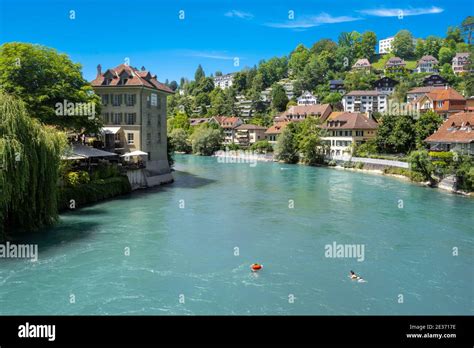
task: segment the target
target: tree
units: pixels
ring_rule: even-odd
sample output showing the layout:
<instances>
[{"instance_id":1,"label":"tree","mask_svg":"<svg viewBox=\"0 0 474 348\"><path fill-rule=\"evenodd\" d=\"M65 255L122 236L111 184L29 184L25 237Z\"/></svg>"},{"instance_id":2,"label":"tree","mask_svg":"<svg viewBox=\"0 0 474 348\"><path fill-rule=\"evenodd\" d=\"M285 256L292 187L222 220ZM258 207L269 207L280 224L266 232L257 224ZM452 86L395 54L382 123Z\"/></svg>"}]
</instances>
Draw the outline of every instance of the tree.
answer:
<instances>
[{"instance_id":1,"label":"tree","mask_svg":"<svg viewBox=\"0 0 474 348\"><path fill-rule=\"evenodd\" d=\"M297 125L294 123L289 123L283 130L277 139L276 149L276 157L277 159L286 163L297 163L299 159L299 156L296 141Z\"/></svg>"},{"instance_id":2,"label":"tree","mask_svg":"<svg viewBox=\"0 0 474 348\"><path fill-rule=\"evenodd\" d=\"M367 73L363 71L354 71L347 74L344 83L345 86L348 91L357 90L372 90L374 81L378 78L375 74L371 73Z\"/></svg>"},{"instance_id":3,"label":"tree","mask_svg":"<svg viewBox=\"0 0 474 348\"><path fill-rule=\"evenodd\" d=\"M446 40L452 40L457 43L462 42L463 42L463 40L461 30L459 27L454 27L450 26L447 31L446 38Z\"/></svg>"},{"instance_id":4,"label":"tree","mask_svg":"<svg viewBox=\"0 0 474 348\"><path fill-rule=\"evenodd\" d=\"M54 127L42 125L39 121L29 116L25 104L18 98L0 92L0 168L0 232L0 241L5 239L7 233L11 235L25 231L32 231L51 224L57 219L58 208L57 203L60 157L65 150L67 141L64 133L57 131Z\"/></svg>"},{"instance_id":5,"label":"tree","mask_svg":"<svg viewBox=\"0 0 474 348\"><path fill-rule=\"evenodd\" d=\"M178 87L178 85L176 81L174 80L169 83L169 88L170 86L171 90L176 91L176 90Z\"/></svg>"},{"instance_id":6,"label":"tree","mask_svg":"<svg viewBox=\"0 0 474 348\"><path fill-rule=\"evenodd\" d=\"M181 129L188 130L190 126L189 121L189 117L184 113L178 113L173 117L168 119L168 131L170 132L175 129Z\"/></svg>"},{"instance_id":7,"label":"tree","mask_svg":"<svg viewBox=\"0 0 474 348\"><path fill-rule=\"evenodd\" d=\"M436 58L438 58L438 54L440 50L443 45L443 40L440 38L435 36L431 36L426 37L424 54L427 55L431 55L435 57Z\"/></svg>"},{"instance_id":8,"label":"tree","mask_svg":"<svg viewBox=\"0 0 474 348\"><path fill-rule=\"evenodd\" d=\"M201 65L199 64L197 69L196 70L194 80L199 83L204 77L205 79L205 73Z\"/></svg>"},{"instance_id":9,"label":"tree","mask_svg":"<svg viewBox=\"0 0 474 348\"><path fill-rule=\"evenodd\" d=\"M324 51L328 52L332 52L336 51L337 47L337 45L333 40L329 39L322 39L313 44L313 45L310 51L313 55L318 55Z\"/></svg>"},{"instance_id":10,"label":"tree","mask_svg":"<svg viewBox=\"0 0 474 348\"><path fill-rule=\"evenodd\" d=\"M443 121L442 117L435 112L431 111L427 111L429 112L422 113L418 119L415 124L415 140L417 148L421 148L424 147L424 140L429 136L433 134L439 127Z\"/></svg>"},{"instance_id":11,"label":"tree","mask_svg":"<svg viewBox=\"0 0 474 348\"><path fill-rule=\"evenodd\" d=\"M413 41L413 37L410 31L406 30L400 30L395 36L392 45L393 49L393 53L397 56L403 59L409 59L413 58L414 54L414 49L415 49Z\"/></svg>"},{"instance_id":12,"label":"tree","mask_svg":"<svg viewBox=\"0 0 474 348\"><path fill-rule=\"evenodd\" d=\"M418 59L425 55L425 45L424 40L420 39L419 38L416 42L414 53L415 58Z\"/></svg>"},{"instance_id":13,"label":"tree","mask_svg":"<svg viewBox=\"0 0 474 348\"><path fill-rule=\"evenodd\" d=\"M99 117L100 113L100 101L98 96L94 94L91 85L83 78L80 65L72 62L68 56L46 47L27 43L6 43L0 47L0 86L5 92L17 96L24 102L28 114L46 124L58 126L62 129L72 129L80 132L84 131L97 132L102 123ZM70 103L87 106L95 115L58 116L56 112L58 104Z\"/></svg>"},{"instance_id":14,"label":"tree","mask_svg":"<svg viewBox=\"0 0 474 348\"><path fill-rule=\"evenodd\" d=\"M275 83L272 88L272 107L279 111L285 111L286 109L286 104L288 104L288 98L286 95L285 89L280 85L276 83Z\"/></svg>"},{"instance_id":15,"label":"tree","mask_svg":"<svg viewBox=\"0 0 474 348\"><path fill-rule=\"evenodd\" d=\"M215 151L219 150L222 139L222 133L220 129L216 129L205 127L199 126L193 133L190 137L193 153L208 156L212 155Z\"/></svg>"},{"instance_id":16,"label":"tree","mask_svg":"<svg viewBox=\"0 0 474 348\"><path fill-rule=\"evenodd\" d=\"M325 96L322 102L323 103L325 104L328 103L334 106L340 103L342 99L342 95L340 93L336 92L331 92L333 93L329 93L326 97Z\"/></svg>"},{"instance_id":17,"label":"tree","mask_svg":"<svg viewBox=\"0 0 474 348\"><path fill-rule=\"evenodd\" d=\"M356 50L357 50L356 54L358 58L366 58L370 60L374 57L375 53L375 46L377 43L377 38L375 33L371 31L367 31L362 34L360 43L357 45Z\"/></svg>"},{"instance_id":18,"label":"tree","mask_svg":"<svg viewBox=\"0 0 474 348\"><path fill-rule=\"evenodd\" d=\"M455 55L455 53L451 48L445 47L441 47L438 54L439 65L450 64L451 64L452 60Z\"/></svg>"},{"instance_id":19,"label":"tree","mask_svg":"<svg viewBox=\"0 0 474 348\"><path fill-rule=\"evenodd\" d=\"M464 38L470 46L472 42L472 34L474 30L474 16L469 16L465 18L461 24L461 31Z\"/></svg>"},{"instance_id":20,"label":"tree","mask_svg":"<svg viewBox=\"0 0 474 348\"><path fill-rule=\"evenodd\" d=\"M418 150L410 153L408 161L409 161L411 171L420 175L422 180L433 182L432 175L434 169L428 154L427 150Z\"/></svg>"},{"instance_id":21,"label":"tree","mask_svg":"<svg viewBox=\"0 0 474 348\"><path fill-rule=\"evenodd\" d=\"M298 76L302 73L304 68L308 61L310 56L310 52L309 51L303 44L299 44L296 48L290 55L290 57L288 65L291 70L292 75L294 76Z\"/></svg>"},{"instance_id":22,"label":"tree","mask_svg":"<svg viewBox=\"0 0 474 348\"><path fill-rule=\"evenodd\" d=\"M324 156L326 148L325 143L321 139L321 135L322 131L320 127L320 122L314 117L308 117L300 123L299 127L299 131L297 135L297 147L300 153L302 154L304 163L310 165L320 164L324 162Z\"/></svg>"},{"instance_id":23,"label":"tree","mask_svg":"<svg viewBox=\"0 0 474 348\"><path fill-rule=\"evenodd\" d=\"M170 139L170 143L175 151L187 153L191 152L192 148L190 143L188 139L188 135L186 131L181 128L177 128L172 130L169 137Z\"/></svg>"},{"instance_id":24,"label":"tree","mask_svg":"<svg viewBox=\"0 0 474 348\"><path fill-rule=\"evenodd\" d=\"M219 70L215 72L215 75L216 77L221 76L223 75L221 71L220 72Z\"/></svg>"}]
</instances>

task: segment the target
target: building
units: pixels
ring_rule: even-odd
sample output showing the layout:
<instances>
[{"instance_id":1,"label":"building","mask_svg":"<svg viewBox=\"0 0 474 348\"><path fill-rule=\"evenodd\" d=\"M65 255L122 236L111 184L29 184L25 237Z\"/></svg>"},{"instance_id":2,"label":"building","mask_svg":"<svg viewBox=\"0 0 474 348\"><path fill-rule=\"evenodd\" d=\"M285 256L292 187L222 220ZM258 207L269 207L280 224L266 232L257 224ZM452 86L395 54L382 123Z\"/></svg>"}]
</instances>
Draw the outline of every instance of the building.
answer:
<instances>
[{"instance_id":1,"label":"building","mask_svg":"<svg viewBox=\"0 0 474 348\"><path fill-rule=\"evenodd\" d=\"M313 105L318 104L318 98L308 91L304 91L301 96L297 98L297 104L300 105Z\"/></svg>"},{"instance_id":2,"label":"building","mask_svg":"<svg viewBox=\"0 0 474 348\"><path fill-rule=\"evenodd\" d=\"M275 118L275 121L301 121L310 116L319 118L323 123L330 114L332 113L332 108L330 104L317 104L315 105L302 105L292 106Z\"/></svg>"},{"instance_id":3,"label":"building","mask_svg":"<svg viewBox=\"0 0 474 348\"><path fill-rule=\"evenodd\" d=\"M417 69L416 67L415 72L420 73L433 73L438 72L438 70L437 66L439 62L436 58L430 55L425 55L418 60L417 65Z\"/></svg>"},{"instance_id":4,"label":"building","mask_svg":"<svg viewBox=\"0 0 474 348\"><path fill-rule=\"evenodd\" d=\"M235 73L231 73L223 75L219 76L215 76L213 79L215 88L216 87L220 87L221 89L225 89L232 86Z\"/></svg>"},{"instance_id":5,"label":"building","mask_svg":"<svg viewBox=\"0 0 474 348\"><path fill-rule=\"evenodd\" d=\"M474 157L474 112L464 112L451 115L440 127L436 132L424 140L430 145L431 151L455 151L461 154L468 154Z\"/></svg>"},{"instance_id":6,"label":"building","mask_svg":"<svg viewBox=\"0 0 474 348\"><path fill-rule=\"evenodd\" d=\"M380 92L384 92L388 94L394 93L395 87L398 83L398 81L388 77L383 77L375 81L373 85L376 91Z\"/></svg>"},{"instance_id":7,"label":"building","mask_svg":"<svg viewBox=\"0 0 474 348\"><path fill-rule=\"evenodd\" d=\"M190 118L189 121L190 126L193 127L208 123L209 123L210 120L214 120L211 118Z\"/></svg>"},{"instance_id":8,"label":"building","mask_svg":"<svg viewBox=\"0 0 474 348\"><path fill-rule=\"evenodd\" d=\"M466 106L466 99L454 89L447 87L443 89L435 89L412 102L416 110L421 111L419 112L433 111L442 116L445 120L453 114L458 113L465 110Z\"/></svg>"},{"instance_id":9,"label":"building","mask_svg":"<svg viewBox=\"0 0 474 348\"><path fill-rule=\"evenodd\" d=\"M243 124L242 120L240 118L236 117L219 116L215 116L213 119L217 122L224 133L224 144L233 144L237 142L236 139L236 128L242 124Z\"/></svg>"},{"instance_id":10,"label":"building","mask_svg":"<svg viewBox=\"0 0 474 348\"><path fill-rule=\"evenodd\" d=\"M258 141L264 140L267 138L265 133L267 129L266 127L259 126L251 124L242 124L236 128L236 139L238 144L242 146L248 146L253 144Z\"/></svg>"},{"instance_id":11,"label":"building","mask_svg":"<svg viewBox=\"0 0 474 348\"><path fill-rule=\"evenodd\" d=\"M470 60L469 53L456 53L455 57L452 60L452 69L455 74L461 74L468 73L469 71Z\"/></svg>"},{"instance_id":12,"label":"building","mask_svg":"<svg viewBox=\"0 0 474 348\"><path fill-rule=\"evenodd\" d=\"M148 153L147 170L153 174L162 174L170 172L167 156L167 135L166 108L167 96L174 93L171 89L158 81L156 75L153 75L143 67L139 70L128 65L122 64L114 68L108 69L103 73L100 64L97 68L97 76L91 83L96 94L100 97L102 102L101 113L104 125L105 147L109 149L113 149L115 153L123 154L135 151L142 151Z\"/></svg>"},{"instance_id":13,"label":"building","mask_svg":"<svg viewBox=\"0 0 474 348\"><path fill-rule=\"evenodd\" d=\"M394 37L388 37L388 38L380 40L379 41L379 48L378 53L381 54L387 54L391 52L394 39ZM417 41L417 39L413 39L413 44L416 45Z\"/></svg>"},{"instance_id":14,"label":"building","mask_svg":"<svg viewBox=\"0 0 474 348\"><path fill-rule=\"evenodd\" d=\"M278 84L282 86L288 99L290 100L295 96L294 91L294 87L293 85L295 81L286 78L277 82ZM261 100L264 102L271 102L272 88L273 87L269 87L267 88L261 92Z\"/></svg>"},{"instance_id":15,"label":"building","mask_svg":"<svg viewBox=\"0 0 474 348\"><path fill-rule=\"evenodd\" d=\"M276 122L269 128L265 131L265 135L270 144L274 144L277 142L277 138L290 122L291 121L279 121L277 122Z\"/></svg>"},{"instance_id":16,"label":"building","mask_svg":"<svg viewBox=\"0 0 474 348\"><path fill-rule=\"evenodd\" d=\"M362 144L375 137L378 125L377 122L365 114L344 112L345 113L335 113L331 114L322 127L327 131L327 135L321 138L323 139L329 147L329 151L325 154L330 158L335 159L349 159L352 155L353 146Z\"/></svg>"},{"instance_id":17,"label":"building","mask_svg":"<svg viewBox=\"0 0 474 348\"><path fill-rule=\"evenodd\" d=\"M443 89L446 87L440 86L427 86L423 87L417 87L412 89L407 92L407 103L410 103L414 101L424 95L436 89Z\"/></svg>"},{"instance_id":18,"label":"building","mask_svg":"<svg viewBox=\"0 0 474 348\"><path fill-rule=\"evenodd\" d=\"M404 71L406 66L406 62L402 59L398 57L392 57L390 58L389 58L385 65L385 71L393 73L402 72Z\"/></svg>"},{"instance_id":19,"label":"building","mask_svg":"<svg viewBox=\"0 0 474 348\"><path fill-rule=\"evenodd\" d=\"M448 85L448 83L444 78L437 74L434 74L424 78L423 83L423 85L428 87L431 86L440 87L444 87Z\"/></svg>"},{"instance_id":20,"label":"building","mask_svg":"<svg viewBox=\"0 0 474 348\"><path fill-rule=\"evenodd\" d=\"M369 70L371 69L371 65L368 59L362 58L364 59L358 59L354 65L352 67L353 70Z\"/></svg>"},{"instance_id":21,"label":"building","mask_svg":"<svg viewBox=\"0 0 474 348\"><path fill-rule=\"evenodd\" d=\"M379 48L378 53L381 54L387 54L391 52L392 50L392 43L394 39L394 37L390 37L385 39L379 40Z\"/></svg>"},{"instance_id":22,"label":"building","mask_svg":"<svg viewBox=\"0 0 474 348\"><path fill-rule=\"evenodd\" d=\"M356 90L350 92L343 96L342 101L344 111L349 112L385 112L388 107L388 94L385 92L381 92L374 90Z\"/></svg>"},{"instance_id":23,"label":"building","mask_svg":"<svg viewBox=\"0 0 474 348\"><path fill-rule=\"evenodd\" d=\"M342 80L331 80L329 81L330 87L330 92L333 93L337 92L341 94L345 94L346 92L344 85L344 81Z\"/></svg>"}]
</instances>

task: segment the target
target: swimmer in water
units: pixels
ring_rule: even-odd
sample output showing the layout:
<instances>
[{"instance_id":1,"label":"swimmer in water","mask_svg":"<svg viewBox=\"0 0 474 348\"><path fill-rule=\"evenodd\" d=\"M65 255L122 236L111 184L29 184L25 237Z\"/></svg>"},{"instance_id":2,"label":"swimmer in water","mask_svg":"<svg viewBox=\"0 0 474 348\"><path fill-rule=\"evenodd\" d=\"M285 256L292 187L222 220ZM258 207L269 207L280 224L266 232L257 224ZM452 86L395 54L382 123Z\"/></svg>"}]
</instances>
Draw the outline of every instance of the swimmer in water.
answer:
<instances>
[{"instance_id":1,"label":"swimmer in water","mask_svg":"<svg viewBox=\"0 0 474 348\"><path fill-rule=\"evenodd\" d=\"M350 275L349 275L352 280L358 280L363 279L358 276L351 270L350 273Z\"/></svg>"}]
</instances>

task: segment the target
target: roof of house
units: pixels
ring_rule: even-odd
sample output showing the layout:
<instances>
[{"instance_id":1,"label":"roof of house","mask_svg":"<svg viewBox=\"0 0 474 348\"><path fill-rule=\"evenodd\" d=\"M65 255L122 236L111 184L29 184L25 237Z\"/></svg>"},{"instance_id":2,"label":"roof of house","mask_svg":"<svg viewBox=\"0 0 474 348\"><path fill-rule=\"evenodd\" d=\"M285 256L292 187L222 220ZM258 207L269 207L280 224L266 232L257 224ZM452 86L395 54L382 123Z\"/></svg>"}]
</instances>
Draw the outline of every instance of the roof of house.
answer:
<instances>
[{"instance_id":1,"label":"roof of house","mask_svg":"<svg viewBox=\"0 0 474 348\"><path fill-rule=\"evenodd\" d=\"M434 134L425 139L426 142L457 143L469 143L474 142L474 112L463 112L451 115L440 127Z\"/></svg>"},{"instance_id":2,"label":"roof of house","mask_svg":"<svg viewBox=\"0 0 474 348\"><path fill-rule=\"evenodd\" d=\"M265 127L252 124L242 124L235 129L240 130L266 130L267 128Z\"/></svg>"},{"instance_id":3,"label":"roof of house","mask_svg":"<svg viewBox=\"0 0 474 348\"><path fill-rule=\"evenodd\" d=\"M469 55L469 52L464 52L462 53L456 53L455 57L453 58L465 58L469 57L470 53Z\"/></svg>"},{"instance_id":4,"label":"roof of house","mask_svg":"<svg viewBox=\"0 0 474 348\"><path fill-rule=\"evenodd\" d=\"M221 127L226 128L235 128L239 122L241 122L240 118L236 117L222 116L216 116L214 117Z\"/></svg>"},{"instance_id":5,"label":"roof of house","mask_svg":"<svg viewBox=\"0 0 474 348\"><path fill-rule=\"evenodd\" d=\"M329 83L332 84L344 84L344 81L342 80L330 80Z\"/></svg>"},{"instance_id":6,"label":"roof of house","mask_svg":"<svg viewBox=\"0 0 474 348\"><path fill-rule=\"evenodd\" d=\"M354 68L361 67L367 67L371 66L371 65L368 59L364 58L360 59L358 59L352 67Z\"/></svg>"},{"instance_id":7,"label":"roof of house","mask_svg":"<svg viewBox=\"0 0 474 348\"><path fill-rule=\"evenodd\" d=\"M438 64L438 60L434 57L431 55L426 55L422 57L418 60L418 65L422 63L433 62L434 64Z\"/></svg>"},{"instance_id":8,"label":"roof of house","mask_svg":"<svg viewBox=\"0 0 474 348\"><path fill-rule=\"evenodd\" d=\"M412 89L407 92L407 94L413 94L428 93L436 89L443 89L446 87L442 86L425 86L423 87L417 87Z\"/></svg>"},{"instance_id":9,"label":"roof of house","mask_svg":"<svg viewBox=\"0 0 474 348\"><path fill-rule=\"evenodd\" d=\"M77 144L72 144L71 152L66 156L62 157L65 159L82 159L102 157L106 157L119 156L115 153L113 153L105 151L88 146L75 143Z\"/></svg>"},{"instance_id":10,"label":"roof of house","mask_svg":"<svg viewBox=\"0 0 474 348\"><path fill-rule=\"evenodd\" d=\"M289 115L317 115L325 117L329 114L332 109L330 104L315 104L313 105L298 105L292 106L286 111L279 115L280 118L283 118Z\"/></svg>"},{"instance_id":11,"label":"roof of house","mask_svg":"<svg viewBox=\"0 0 474 348\"><path fill-rule=\"evenodd\" d=\"M288 121L280 121L282 122L277 122L273 124L270 128L269 127L265 133L266 134L280 134L283 130L290 122Z\"/></svg>"},{"instance_id":12,"label":"roof of house","mask_svg":"<svg viewBox=\"0 0 474 348\"><path fill-rule=\"evenodd\" d=\"M390 58L389 58L385 65L386 67L397 66L406 65L405 61L402 59L398 57L392 57Z\"/></svg>"},{"instance_id":13,"label":"roof of house","mask_svg":"<svg viewBox=\"0 0 474 348\"><path fill-rule=\"evenodd\" d=\"M343 129L375 129L379 126L376 121L368 117L362 113L355 113L345 112L327 120L322 127L323 128L332 130Z\"/></svg>"},{"instance_id":14,"label":"roof of house","mask_svg":"<svg viewBox=\"0 0 474 348\"><path fill-rule=\"evenodd\" d=\"M387 94L382 92L374 90L355 90L346 94L345 96L376 96L384 94Z\"/></svg>"},{"instance_id":15,"label":"roof of house","mask_svg":"<svg viewBox=\"0 0 474 348\"><path fill-rule=\"evenodd\" d=\"M125 64L120 64L119 66L109 69L102 73L99 65L98 69L98 73L95 79L90 82L93 87L105 87L112 86L110 87L125 86L123 87L137 86L146 87L162 91L168 93L175 93L169 87L157 80L156 75L151 75L150 71L141 70ZM111 80L109 84L104 84L106 76L110 76ZM122 75L126 75L126 79L125 83L121 83L125 80L120 79Z\"/></svg>"},{"instance_id":16,"label":"roof of house","mask_svg":"<svg viewBox=\"0 0 474 348\"><path fill-rule=\"evenodd\" d=\"M210 118L190 118L189 121L191 126L196 126L205 123L209 122Z\"/></svg>"},{"instance_id":17,"label":"roof of house","mask_svg":"<svg viewBox=\"0 0 474 348\"><path fill-rule=\"evenodd\" d=\"M465 98L453 88L445 88L441 89L435 89L431 91L427 94L432 100L465 100Z\"/></svg>"}]
</instances>

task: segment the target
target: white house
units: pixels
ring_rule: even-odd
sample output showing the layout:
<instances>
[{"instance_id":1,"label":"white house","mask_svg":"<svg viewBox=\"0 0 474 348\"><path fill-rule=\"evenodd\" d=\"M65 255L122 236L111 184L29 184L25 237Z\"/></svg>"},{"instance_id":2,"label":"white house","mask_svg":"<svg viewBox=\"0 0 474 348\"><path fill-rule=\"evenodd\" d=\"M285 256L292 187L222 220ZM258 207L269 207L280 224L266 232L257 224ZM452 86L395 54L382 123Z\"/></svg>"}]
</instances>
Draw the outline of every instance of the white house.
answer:
<instances>
[{"instance_id":1,"label":"white house","mask_svg":"<svg viewBox=\"0 0 474 348\"><path fill-rule=\"evenodd\" d=\"M452 68L454 73L457 74L465 73L469 72L468 64L469 65L470 64L469 53L465 52L467 53L457 53L453 59L452 60Z\"/></svg>"},{"instance_id":2,"label":"white house","mask_svg":"<svg viewBox=\"0 0 474 348\"><path fill-rule=\"evenodd\" d=\"M394 37L389 37L378 41L380 42L379 43L379 48L378 53L381 54L386 54L391 52L394 39ZM413 39L413 44L416 45L417 41L417 39Z\"/></svg>"},{"instance_id":3,"label":"white house","mask_svg":"<svg viewBox=\"0 0 474 348\"><path fill-rule=\"evenodd\" d=\"M342 101L344 111L349 112L385 112L388 107L388 94L385 92L373 90L356 90L348 93L343 96Z\"/></svg>"},{"instance_id":4,"label":"white house","mask_svg":"<svg viewBox=\"0 0 474 348\"><path fill-rule=\"evenodd\" d=\"M438 69L435 67L438 65L439 61L434 57L430 55L426 55L421 58L420 59L417 64L417 69L416 67L415 72L422 73L431 73L438 72Z\"/></svg>"},{"instance_id":5,"label":"white house","mask_svg":"<svg viewBox=\"0 0 474 348\"><path fill-rule=\"evenodd\" d=\"M232 86L233 83L234 73L230 73L228 74L214 77L214 83L215 87L220 87L221 89L225 89Z\"/></svg>"},{"instance_id":6,"label":"white house","mask_svg":"<svg viewBox=\"0 0 474 348\"><path fill-rule=\"evenodd\" d=\"M313 105L318 104L318 98L308 91L304 91L301 96L297 98L297 104L300 105Z\"/></svg>"}]
</instances>

